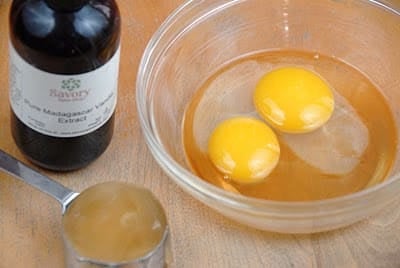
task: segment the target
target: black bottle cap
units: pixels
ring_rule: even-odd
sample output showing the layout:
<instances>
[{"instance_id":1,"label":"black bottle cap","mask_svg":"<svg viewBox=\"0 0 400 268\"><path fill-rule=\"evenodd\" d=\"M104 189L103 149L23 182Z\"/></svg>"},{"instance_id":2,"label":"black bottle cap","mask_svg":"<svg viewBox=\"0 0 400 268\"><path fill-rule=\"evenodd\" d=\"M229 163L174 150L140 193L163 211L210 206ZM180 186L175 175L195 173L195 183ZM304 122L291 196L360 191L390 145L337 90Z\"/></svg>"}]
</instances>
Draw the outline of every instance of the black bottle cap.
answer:
<instances>
[{"instance_id":1,"label":"black bottle cap","mask_svg":"<svg viewBox=\"0 0 400 268\"><path fill-rule=\"evenodd\" d=\"M52 8L59 11L73 11L78 9L85 5L89 0L45 0L51 8Z\"/></svg>"}]
</instances>

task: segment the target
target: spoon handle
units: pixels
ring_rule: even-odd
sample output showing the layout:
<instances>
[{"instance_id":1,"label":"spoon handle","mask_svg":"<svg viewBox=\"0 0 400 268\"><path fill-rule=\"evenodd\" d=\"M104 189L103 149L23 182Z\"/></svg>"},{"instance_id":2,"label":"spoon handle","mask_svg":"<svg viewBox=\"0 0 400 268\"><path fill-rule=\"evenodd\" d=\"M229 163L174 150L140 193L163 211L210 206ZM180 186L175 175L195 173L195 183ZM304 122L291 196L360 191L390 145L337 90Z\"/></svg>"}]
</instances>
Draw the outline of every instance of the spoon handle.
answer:
<instances>
[{"instance_id":1,"label":"spoon handle","mask_svg":"<svg viewBox=\"0 0 400 268\"><path fill-rule=\"evenodd\" d=\"M65 187L59 183L40 173L32 169L13 157L1 150L0 151L0 169L13 176L25 182L43 192L51 196L57 200L62 206L64 212L67 206L78 194L70 189Z\"/></svg>"}]
</instances>

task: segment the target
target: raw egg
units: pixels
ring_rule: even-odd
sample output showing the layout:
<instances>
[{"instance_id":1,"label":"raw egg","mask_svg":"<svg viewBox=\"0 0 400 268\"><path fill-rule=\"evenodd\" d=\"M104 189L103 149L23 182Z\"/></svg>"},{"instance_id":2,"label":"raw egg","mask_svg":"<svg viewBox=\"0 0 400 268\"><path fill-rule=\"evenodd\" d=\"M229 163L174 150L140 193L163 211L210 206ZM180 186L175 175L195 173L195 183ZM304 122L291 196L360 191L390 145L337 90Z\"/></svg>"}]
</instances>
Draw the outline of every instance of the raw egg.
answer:
<instances>
[{"instance_id":1,"label":"raw egg","mask_svg":"<svg viewBox=\"0 0 400 268\"><path fill-rule=\"evenodd\" d=\"M283 132L292 133L304 133L312 131L318 128L328 121L333 112L334 106L334 97L329 85L318 75L312 71L298 67L283 67L272 71L263 76L259 81L254 92L253 99L256 108L261 117L269 123L273 127Z\"/></svg>"},{"instance_id":2,"label":"raw egg","mask_svg":"<svg viewBox=\"0 0 400 268\"><path fill-rule=\"evenodd\" d=\"M272 129L263 122L257 119L249 117L235 117L221 122L214 130L211 134L208 143L208 151L210 159L217 169L230 179L238 183L253 183L258 182L266 178L270 172L274 169L278 162L280 154L280 147L276 136Z\"/></svg>"}]
</instances>

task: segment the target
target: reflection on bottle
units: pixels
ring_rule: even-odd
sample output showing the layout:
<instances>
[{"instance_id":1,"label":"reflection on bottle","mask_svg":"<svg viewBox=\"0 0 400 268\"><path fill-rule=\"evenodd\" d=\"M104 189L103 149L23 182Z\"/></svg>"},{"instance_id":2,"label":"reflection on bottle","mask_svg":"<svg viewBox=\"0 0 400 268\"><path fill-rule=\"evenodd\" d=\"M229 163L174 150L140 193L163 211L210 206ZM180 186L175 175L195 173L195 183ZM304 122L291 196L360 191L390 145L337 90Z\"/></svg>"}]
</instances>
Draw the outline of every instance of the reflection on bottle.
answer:
<instances>
[{"instance_id":1,"label":"reflection on bottle","mask_svg":"<svg viewBox=\"0 0 400 268\"><path fill-rule=\"evenodd\" d=\"M53 31L56 23L53 15L54 13L45 3L41 1L37 2L33 2L27 4L22 13L23 20L26 24L30 24L26 26L30 28L33 35L43 38Z\"/></svg>"}]
</instances>

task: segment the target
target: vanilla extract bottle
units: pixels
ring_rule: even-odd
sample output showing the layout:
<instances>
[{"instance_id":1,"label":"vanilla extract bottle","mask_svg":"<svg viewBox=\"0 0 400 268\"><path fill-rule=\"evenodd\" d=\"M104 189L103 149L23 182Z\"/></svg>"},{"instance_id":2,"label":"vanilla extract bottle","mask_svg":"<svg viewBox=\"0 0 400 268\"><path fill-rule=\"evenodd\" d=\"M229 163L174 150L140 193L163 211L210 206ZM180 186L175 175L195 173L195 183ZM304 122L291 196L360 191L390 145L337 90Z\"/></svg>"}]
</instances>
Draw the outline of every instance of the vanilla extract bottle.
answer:
<instances>
[{"instance_id":1,"label":"vanilla extract bottle","mask_svg":"<svg viewBox=\"0 0 400 268\"><path fill-rule=\"evenodd\" d=\"M115 0L13 0L10 11L9 21L10 33L9 53L10 71L10 81L11 130L15 142L24 155L35 164L48 169L60 171L74 170L86 166L102 154L108 146L112 138L114 125L114 115L117 99L117 88L120 47L120 14Z\"/></svg>"}]
</instances>

